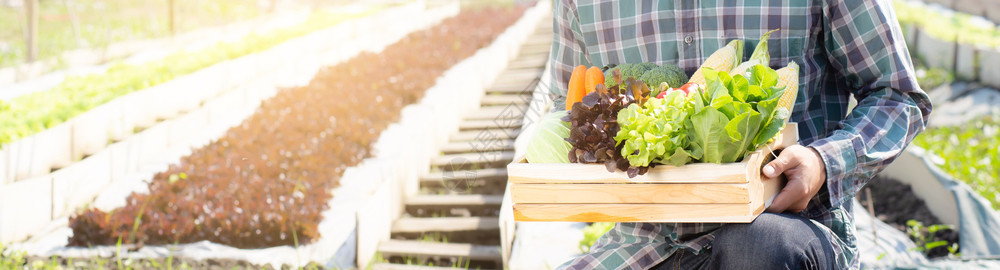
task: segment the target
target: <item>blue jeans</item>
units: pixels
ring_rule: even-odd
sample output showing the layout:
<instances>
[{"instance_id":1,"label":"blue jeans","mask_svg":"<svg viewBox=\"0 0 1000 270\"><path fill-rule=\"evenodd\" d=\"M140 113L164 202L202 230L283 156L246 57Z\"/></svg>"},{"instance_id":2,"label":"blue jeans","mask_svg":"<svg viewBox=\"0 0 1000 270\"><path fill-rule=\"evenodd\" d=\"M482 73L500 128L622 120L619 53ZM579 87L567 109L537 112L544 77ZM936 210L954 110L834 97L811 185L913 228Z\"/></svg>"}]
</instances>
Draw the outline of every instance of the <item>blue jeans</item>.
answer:
<instances>
[{"instance_id":1,"label":"blue jeans","mask_svg":"<svg viewBox=\"0 0 1000 270\"><path fill-rule=\"evenodd\" d=\"M710 248L696 255L686 249L680 249L653 269L834 269L836 261L833 245L819 228L807 219L797 215L785 214L763 213L750 224L729 224L715 231L715 239Z\"/></svg>"}]
</instances>

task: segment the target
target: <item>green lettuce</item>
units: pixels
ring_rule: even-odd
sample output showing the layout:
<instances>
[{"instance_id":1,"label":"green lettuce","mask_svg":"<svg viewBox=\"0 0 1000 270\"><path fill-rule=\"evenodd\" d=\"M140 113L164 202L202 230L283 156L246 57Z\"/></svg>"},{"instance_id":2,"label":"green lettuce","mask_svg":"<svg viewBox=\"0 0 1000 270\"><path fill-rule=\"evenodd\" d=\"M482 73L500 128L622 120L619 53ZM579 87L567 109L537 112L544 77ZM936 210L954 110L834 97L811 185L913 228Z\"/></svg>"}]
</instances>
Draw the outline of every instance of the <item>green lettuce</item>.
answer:
<instances>
[{"instance_id":1,"label":"green lettuce","mask_svg":"<svg viewBox=\"0 0 1000 270\"><path fill-rule=\"evenodd\" d=\"M559 111L546 114L538 121L535 133L529 142L526 152L526 158L529 163L569 163L568 155L572 145L565 140L570 134L570 124L561 120L561 118L567 115L567 111Z\"/></svg>"},{"instance_id":2,"label":"green lettuce","mask_svg":"<svg viewBox=\"0 0 1000 270\"><path fill-rule=\"evenodd\" d=\"M724 163L737 162L748 154L774 137L782 129L787 113L776 112L778 101L784 91L784 87L776 87L778 76L774 70L762 65L756 65L750 68L750 77L745 77L739 73L731 77L728 72L711 70L705 72L706 84L704 90L695 97L695 103L700 105L690 118L693 128L688 130L688 135L691 139L691 147L694 158L707 163Z\"/></svg>"},{"instance_id":3,"label":"green lettuce","mask_svg":"<svg viewBox=\"0 0 1000 270\"><path fill-rule=\"evenodd\" d=\"M784 87L776 87L778 76L774 70L762 65L756 65L749 68L746 76L739 74L731 76L728 72L705 69L706 85L702 90L685 94L681 91L669 91L663 98L651 98L642 104L632 104L618 112L617 119L620 128L614 139L621 154L628 162L629 166L626 171L630 177L646 172L649 168L658 164L669 164L677 166L696 161L707 163L726 163L737 162L753 151L773 138L783 127L788 112L778 108L778 100L784 92Z\"/></svg>"},{"instance_id":4,"label":"green lettuce","mask_svg":"<svg viewBox=\"0 0 1000 270\"><path fill-rule=\"evenodd\" d=\"M694 111L694 102L682 91L670 91L662 98L651 98L642 105L632 104L618 113L618 121L620 129L615 138L621 148L621 153L628 161L631 167L645 167L653 163L667 163L679 166L691 161L692 157L690 153L684 149L690 145L686 130L690 129L691 124L688 118Z\"/></svg>"}]
</instances>

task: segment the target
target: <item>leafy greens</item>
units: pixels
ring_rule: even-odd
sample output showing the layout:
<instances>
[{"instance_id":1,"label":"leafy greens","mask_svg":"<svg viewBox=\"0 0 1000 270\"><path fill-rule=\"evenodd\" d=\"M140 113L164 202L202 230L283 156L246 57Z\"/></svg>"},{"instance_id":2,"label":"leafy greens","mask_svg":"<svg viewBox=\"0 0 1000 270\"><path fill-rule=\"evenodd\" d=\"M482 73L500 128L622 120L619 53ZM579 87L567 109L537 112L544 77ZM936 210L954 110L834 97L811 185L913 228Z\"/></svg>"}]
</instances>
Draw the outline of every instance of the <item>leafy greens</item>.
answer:
<instances>
[{"instance_id":1,"label":"leafy greens","mask_svg":"<svg viewBox=\"0 0 1000 270\"><path fill-rule=\"evenodd\" d=\"M740 161L748 154L769 141L780 131L789 113L777 105L785 87L776 87L778 76L775 70L762 65L754 65L744 74L735 74L731 76L727 71L703 70L707 83L702 90L685 94L681 91L672 91L662 98L651 98L643 104L632 104L618 113L617 121L620 127L614 138L620 149L621 154L628 162L629 177L644 173L650 167L660 164L682 165L696 160L705 163L728 163Z\"/></svg>"}]
</instances>

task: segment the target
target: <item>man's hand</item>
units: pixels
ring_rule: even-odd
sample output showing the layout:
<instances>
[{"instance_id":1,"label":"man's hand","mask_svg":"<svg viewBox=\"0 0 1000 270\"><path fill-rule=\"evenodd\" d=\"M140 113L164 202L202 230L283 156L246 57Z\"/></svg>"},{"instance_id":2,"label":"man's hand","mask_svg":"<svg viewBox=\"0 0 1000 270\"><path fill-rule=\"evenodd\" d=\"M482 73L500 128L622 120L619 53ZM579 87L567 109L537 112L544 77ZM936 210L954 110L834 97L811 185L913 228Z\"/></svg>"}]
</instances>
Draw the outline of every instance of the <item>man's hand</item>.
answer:
<instances>
[{"instance_id":1,"label":"man's hand","mask_svg":"<svg viewBox=\"0 0 1000 270\"><path fill-rule=\"evenodd\" d=\"M826 181L826 173L825 166L820 155L814 149L798 145L793 145L783 150L777 158L766 165L762 170L765 176L772 178L776 177L784 173L788 181L785 187L780 191L766 211L776 213L788 211L793 212L799 212L805 209L811 199L815 196Z\"/></svg>"}]
</instances>

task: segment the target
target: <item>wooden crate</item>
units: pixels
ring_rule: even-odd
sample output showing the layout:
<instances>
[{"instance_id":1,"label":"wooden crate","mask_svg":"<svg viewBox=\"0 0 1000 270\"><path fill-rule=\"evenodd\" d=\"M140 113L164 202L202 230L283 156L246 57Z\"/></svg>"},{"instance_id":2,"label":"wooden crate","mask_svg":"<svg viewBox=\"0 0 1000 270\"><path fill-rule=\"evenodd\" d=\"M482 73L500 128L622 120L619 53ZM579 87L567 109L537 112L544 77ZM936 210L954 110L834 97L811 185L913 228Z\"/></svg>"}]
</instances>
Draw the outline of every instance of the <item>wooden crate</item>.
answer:
<instances>
[{"instance_id":1,"label":"wooden crate","mask_svg":"<svg viewBox=\"0 0 1000 270\"><path fill-rule=\"evenodd\" d=\"M740 163L716 164L695 163L678 167L660 164L643 175L630 179L623 171L608 172L603 164L528 164L523 157L507 167L514 213L516 221L632 222L678 222L749 223L766 208L773 196L784 184L784 179L768 179L761 174L761 167L774 158L769 149L776 150L798 143L797 129L795 123L789 123L771 144L758 148Z\"/></svg>"}]
</instances>

